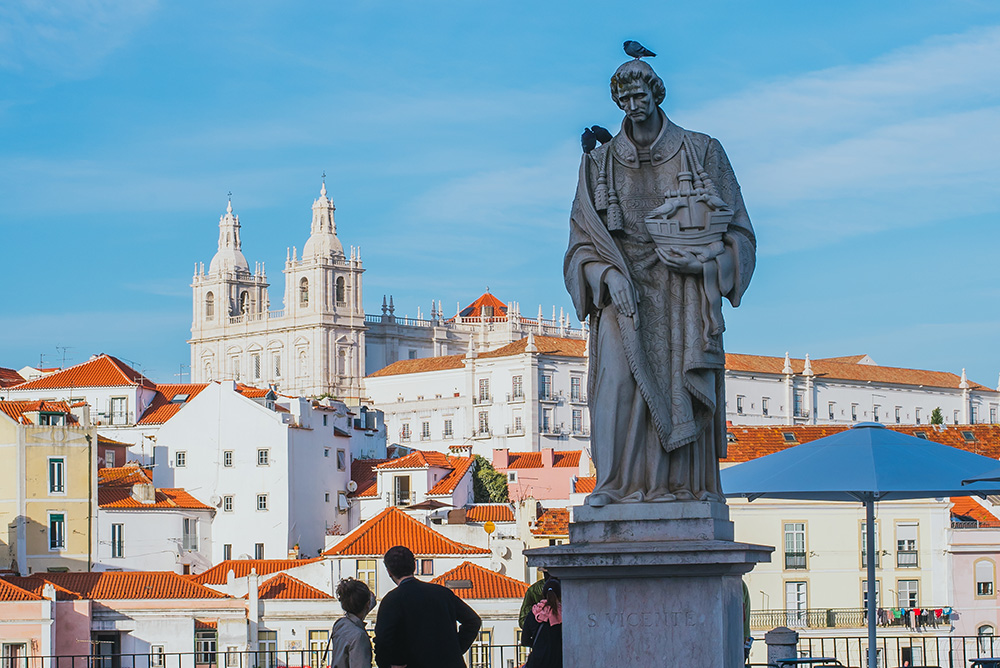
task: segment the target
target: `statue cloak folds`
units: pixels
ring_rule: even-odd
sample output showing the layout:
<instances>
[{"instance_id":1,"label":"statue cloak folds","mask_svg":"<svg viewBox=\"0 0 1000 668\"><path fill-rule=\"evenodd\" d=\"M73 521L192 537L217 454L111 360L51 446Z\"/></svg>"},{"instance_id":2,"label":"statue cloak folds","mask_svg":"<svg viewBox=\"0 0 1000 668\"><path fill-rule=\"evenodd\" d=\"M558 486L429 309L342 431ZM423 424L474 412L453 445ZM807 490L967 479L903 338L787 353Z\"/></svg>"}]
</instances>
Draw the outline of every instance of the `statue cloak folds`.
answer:
<instances>
[{"instance_id":1,"label":"statue cloak folds","mask_svg":"<svg viewBox=\"0 0 1000 668\"><path fill-rule=\"evenodd\" d=\"M717 461L727 453L721 313L711 318L712 291L737 307L755 268L756 241L735 175L720 142L706 135L685 130L662 117L662 131L648 148L636 146L630 138L628 118L612 141L583 156L572 213L569 245L564 262L564 279L581 321L590 316L590 360L588 384L592 456L597 469L597 486L588 501L592 506L624 501L722 500ZM664 202L664 194L678 187L678 175L691 168L682 146L693 148L695 158L734 215L723 236L724 250L698 274L677 273L661 262L645 225L646 217ZM612 267L629 280L638 305L634 318L619 312L610 299L604 278ZM621 206L621 229L609 233L606 198L602 190L611 192L612 206Z\"/></svg>"}]
</instances>

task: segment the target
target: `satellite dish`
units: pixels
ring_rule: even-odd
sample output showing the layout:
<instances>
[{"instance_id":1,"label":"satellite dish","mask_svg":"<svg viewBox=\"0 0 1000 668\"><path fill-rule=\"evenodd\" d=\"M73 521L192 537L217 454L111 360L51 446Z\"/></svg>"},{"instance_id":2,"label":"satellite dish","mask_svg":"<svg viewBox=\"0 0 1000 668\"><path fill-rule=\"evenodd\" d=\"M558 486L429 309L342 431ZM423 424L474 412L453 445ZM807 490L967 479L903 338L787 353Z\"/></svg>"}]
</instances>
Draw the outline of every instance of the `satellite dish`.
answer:
<instances>
[{"instance_id":1,"label":"satellite dish","mask_svg":"<svg viewBox=\"0 0 1000 668\"><path fill-rule=\"evenodd\" d=\"M217 495L214 495L209 498L211 505L212 505L216 507L220 506L222 501L221 497Z\"/></svg>"},{"instance_id":2,"label":"satellite dish","mask_svg":"<svg viewBox=\"0 0 1000 668\"><path fill-rule=\"evenodd\" d=\"M352 493L356 491L357 491L358 486L356 482L352 480L350 480L347 484L347 490Z\"/></svg>"}]
</instances>

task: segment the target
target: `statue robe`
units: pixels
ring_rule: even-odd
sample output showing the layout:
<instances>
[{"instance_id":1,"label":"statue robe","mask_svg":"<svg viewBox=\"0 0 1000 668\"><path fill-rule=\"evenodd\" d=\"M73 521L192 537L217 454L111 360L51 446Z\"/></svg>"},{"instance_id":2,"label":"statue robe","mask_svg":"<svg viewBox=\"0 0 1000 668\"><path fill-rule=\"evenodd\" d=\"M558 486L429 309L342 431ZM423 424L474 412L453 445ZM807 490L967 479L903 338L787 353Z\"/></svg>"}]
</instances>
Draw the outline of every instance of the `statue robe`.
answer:
<instances>
[{"instance_id":1,"label":"statue robe","mask_svg":"<svg viewBox=\"0 0 1000 668\"><path fill-rule=\"evenodd\" d=\"M605 495L601 502L701 499L722 499L717 459L725 456L726 442L724 378L725 359L720 330L705 340L704 275L673 272L659 258L643 221L652 210L664 203L664 192L677 188L683 138L687 134L700 162L734 215L724 236L725 250L719 260L718 290L736 307L754 270L756 242L735 176L720 142L706 135L690 132L672 124L662 113L662 132L648 149L636 146L629 137L627 118L615 139L583 157L572 214L569 245L564 262L564 278L580 320L590 317L590 356L588 397L591 414L591 453L597 469L596 495ZM620 314L610 299L604 277L613 267L629 280L637 300L636 317ZM623 214L623 230L614 236L608 231L606 211L597 211L594 197L602 171L609 188L616 192Z\"/></svg>"}]
</instances>

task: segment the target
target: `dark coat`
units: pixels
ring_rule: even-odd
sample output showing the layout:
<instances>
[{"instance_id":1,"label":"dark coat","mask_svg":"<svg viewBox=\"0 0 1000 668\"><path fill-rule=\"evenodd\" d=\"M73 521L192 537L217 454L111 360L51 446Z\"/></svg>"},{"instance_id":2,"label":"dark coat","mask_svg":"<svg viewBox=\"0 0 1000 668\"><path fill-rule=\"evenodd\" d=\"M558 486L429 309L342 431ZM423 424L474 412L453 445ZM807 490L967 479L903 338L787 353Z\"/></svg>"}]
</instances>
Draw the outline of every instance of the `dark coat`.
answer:
<instances>
[{"instance_id":1,"label":"dark coat","mask_svg":"<svg viewBox=\"0 0 1000 668\"><path fill-rule=\"evenodd\" d=\"M529 615L522 633L533 633L534 637L530 654L523 668L562 668L563 664L562 635L562 624L551 625L547 622L538 622L533 614Z\"/></svg>"},{"instance_id":2,"label":"dark coat","mask_svg":"<svg viewBox=\"0 0 1000 668\"><path fill-rule=\"evenodd\" d=\"M375 627L375 660L378 668L388 668L393 665L405 665L409 668L465 668L463 657L477 638L481 623L479 615L452 591L442 586L410 578L402 582L381 600Z\"/></svg>"}]
</instances>

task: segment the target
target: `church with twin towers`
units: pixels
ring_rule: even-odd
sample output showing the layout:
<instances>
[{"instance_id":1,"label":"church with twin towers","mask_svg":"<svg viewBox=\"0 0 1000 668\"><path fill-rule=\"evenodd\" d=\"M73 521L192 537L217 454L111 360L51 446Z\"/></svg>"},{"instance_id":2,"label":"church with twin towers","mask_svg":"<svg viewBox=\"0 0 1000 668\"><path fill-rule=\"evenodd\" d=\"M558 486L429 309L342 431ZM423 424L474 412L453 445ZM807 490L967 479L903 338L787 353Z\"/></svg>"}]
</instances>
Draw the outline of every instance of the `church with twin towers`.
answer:
<instances>
[{"instance_id":1,"label":"church with twin towers","mask_svg":"<svg viewBox=\"0 0 1000 668\"><path fill-rule=\"evenodd\" d=\"M397 317L392 299L384 297L380 313L365 315L363 300L363 265L359 246L350 246L347 252L338 235L334 204L324 182L312 206L310 234L302 249L288 248L284 269L284 295L281 307L272 308L264 263L247 261L241 242L241 222L230 201L219 221L218 250L206 269L204 263L197 263L192 281L193 315L190 341L192 382L232 379L251 386L274 387L281 393L305 396L330 395L354 404L367 400L364 377L396 361L495 349L526 337L529 333L582 339L585 331L570 326L568 313L544 319L540 308L536 318L522 317L518 303L504 303L488 292L448 317L438 301L427 317Z\"/></svg>"}]
</instances>

